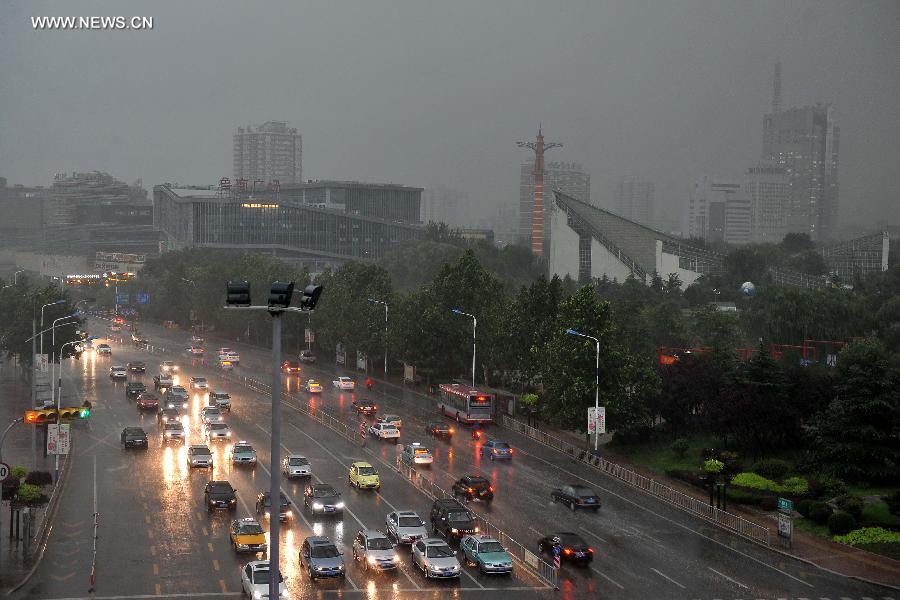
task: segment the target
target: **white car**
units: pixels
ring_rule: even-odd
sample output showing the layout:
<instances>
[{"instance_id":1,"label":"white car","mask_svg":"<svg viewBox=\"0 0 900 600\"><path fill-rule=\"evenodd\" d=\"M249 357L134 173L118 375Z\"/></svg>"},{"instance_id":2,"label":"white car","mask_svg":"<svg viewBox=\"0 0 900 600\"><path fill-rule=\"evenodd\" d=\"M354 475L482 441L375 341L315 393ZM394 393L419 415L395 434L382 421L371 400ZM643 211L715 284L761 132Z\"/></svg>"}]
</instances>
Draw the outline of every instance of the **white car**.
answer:
<instances>
[{"instance_id":1,"label":"white car","mask_svg":"<svg viewBox=\"0 0 900 600\"><path fill-rule=\"evenodd\" d=\"M400 432L393 424L376 423L369 427L369 434L384 440L393 440L396 444L398 441L400 436Z\"/></svg>"},{"instance_id":2,"label":"white car","mask_svg":"<svg viewBox=\"0 0 900 600\"><path fill-rule=\"evenodd\" d=\"M389 537L392 537L398 544L411 544L418 540L428 538L425 523L416 512L409 510L390 512L386 517L386 531Z\"/></svg>"},{"instance_id":3,"label":"white car","mask_svg":"<svg viewBox=\"0 0 900 600\"><path fill-rule=\"evenodd\" d=\"M220 441L227 441L231 436L231 432L229 427L226 423L218 422L214 422L203 426L205 436L209 442Z\"/></svg>"},{"instance_id":4,"label":"white car","mask_svg":"<svg viewBox=\"0 0 900 600\"><path fill-rule=\"evenodd\" d=\"M178 371L178 366L173 362L175 361L168 360L160 362L160 373L167 373L171 374Z\"/></svg>"},{"instance_id":5,"label":"white car","mask_svg":"<svg viewBox=\"0 0 900 600\"><path fill-rule=\"evenodd\" d=\"M415 442L404 446L401 457L404 462L415 465L432 465L434 460L433 456L428 448L418 442Z\"/></svg>"},{"instance_id":6,"label":"white car","mask_svg":"<svg viewBox=\"0 0 900 600\"><path fill-rule=\"evenodd\" d=\"M289 478L300 477L311 477L312 473L310 463L306 457L299 455L290 455L282 460L282 471L284 475Z\"/></svg>"},{"instance_id":7,"label":"white car","mask_svg":"<svg viewBox=\"0 0 900 600\"><path fill-rule=\"evenodd\" d=\"M210 449L205 445L193 445L188 448L187 457L187 462L189 467L207 467L211 468L213 465L213 458Z\"/></svg>"},{"instance_id":8,"label":"white car","mask_svg":"<svg viewBox=\"0 0 900 600\"><path fill-rule=\"evenodd\" d=\"M348 377L342 376L334 380L333 381L333 386L342 390L355 390L355 381Z\"/></svg>"},{"instance_id":9,"label":"white car","mask_svg":"<svg viewBox=\"0 0 900 600\"><path fill-rule=\"evenodd\" d=\"M385 414L377 418L377 422L385 424L392 425L398 429L402 429L402 420L400 416L395 414Z\"/></svg>"},{"instance_id":10,"label":"white car","mask_svg":"<svg viewBox=\"0 0 900 600\"><path fill-rule=\"evenodd\" d=\"M224 421L224 417L218 407L208 406L201 409L201 418L204 425L208 425L211 423L220 422Z\"/></svg>"},{"instance_id":11,"label":"white car","mask_svg":"<svg viewBox=\"0 0 900 600\"><path fill-rule=\"evenodd\" d=\"M108 344L102 343L97 346L96 351L98 355L111 355L112 353L111 348Z\"/></svg>"},{"instance_id":12,"label":"white car","mask_svg":"<svg viewBox=\"0 0 900 600\"><path fill-rule=\"evenodd\" d=\"M191 389L200 389L204 390L208 389L208 383L206 377L190 377L190 385Z\"/></svg>"},{"instance_id":13,"label":"white car","mask_svg":"<svg viewBox=\"0 0 900 600\"><path fill-rule=\"evenodd\" d=\"M123 366L112 366L109 371L109 375L113 380L120 379L127 379L127 369Z\"/></svg>"},{"instance_id":14,"label":"white car","mask_svg":"<svg viewBox=\"0 0 900 600\"><path fill-rule=\"evenodd\" d=\"M269 598L269 592L270 570L268 561L253 561L241 568L241 582L243 591L246 596L254 600L258 600L262 598ZM279 571L279 598L288 598L283 577Z\"/></svg>"},{"instance_id":15,"label":"white car","mask_svg":"<svg viewBox=\"0 0 900 600\"><path fill-rule=\"evenodd\" d=\"M183 442L185 438L185 432L182 422L175 420L165 422L163 428L162 435L164 443L171 440Z\"/></svg>"},{"instance_id":16,"label":"white car","mask_svg":"<svg viewBox=\"0 0 900 600\"><path fill-rule=\"evenodd\" d=\"M421 570L426 578L460 578L461 566L455 553L443 539L435 538L428 538L414 543L412 547L412 563Z\"/></svg>"}]
</instances>

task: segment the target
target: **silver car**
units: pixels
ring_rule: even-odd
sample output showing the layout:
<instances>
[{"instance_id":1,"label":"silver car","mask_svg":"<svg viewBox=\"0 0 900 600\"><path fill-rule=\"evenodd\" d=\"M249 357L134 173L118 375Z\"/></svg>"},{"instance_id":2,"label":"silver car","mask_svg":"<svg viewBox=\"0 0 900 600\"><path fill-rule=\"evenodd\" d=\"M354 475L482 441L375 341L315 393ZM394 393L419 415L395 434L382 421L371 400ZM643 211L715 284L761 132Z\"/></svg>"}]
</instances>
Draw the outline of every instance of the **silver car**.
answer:
<instances>
[{"instance_id":1,"label":"silver car","mask_svg":"<svg viewBox=\"0 0 900 600\"><path fill-rule=\"evenodd\" d=\"M206 425L212 423L225 421L220 410L216 407L206 407L201 410L201 416L202 422Z\"/></svg>"},{"instance_id":2,"label":"silver car","mask_svg":"<svg viewBox=\"0 0 900 600\"><path fill-rule=\"evenodd\" d=\"M231 436L231 432L229 427L226 423L216 422L217 423L212 423L205 426L205 432L206 436L210 442L215 441L227 441Z\"/></svg>"},{"instance_id":3,"label":"silver car","mask_svg":"<svg viewBox=\"0 0 900 600\"><path fill-rule=\"evenodd\" d=\"M355 562L362 561L362 568L366 571L373 569L379 571L384 571L398 569L400 558L393 545L385 534L376 530L364 530L357 533L353 543L353 557Z\"/></svg>"},{"instance_id":4,"label":"silver car","mask_svg":"<svg viewBox=\"0 0 900 600\"><path fill-rule=\"evenodd\" d=\"M412 559L415 566L421 569L426 578L460 578L461 566L455 553L443 539L435 538L428 538L416 542L412 548Z\"/></svg>"},{"instance_id":5,"label":"silver car","mask_svg":"<svg viewBox=\"0 0 900 600\"><path fill-rule=\"evenodd\" d=\"M290 455L282 460L282 471L284 475L289 478L300 477L310 477L312 474L310 463L306 457L299 455Z\"/></svg>"},{"instance_id":6,"label":"silver car","mask_svg":"<svg viewBox=\"0 0 900 600\"><path fill-rule=\"evenodd\" d=\"M185 438L185 429L180 421L175 420L173 421L169 421L165 423L163 431L163 442L174 441L183 442Z\"/></svg>"},{"instance_id":7,"label":"silver car","mask_svg":"<svg viewBox=\"0 0 900 600\"><path fill-rule=\"evenodd\" d=\"M411 544L418 540L426 538L427 534L425 523L417 513L413 511L404 510L388 513L386 520L386 531L389 537L393 538L398 544Z\"/></svg>"},{"instance_id":8,"label":"silver car","mask_svg":"<svg viewBox=\"0 0 900 600\"><path fill-rule=\"evenodd\" d=\"M210 449L204 445L193 445L188 448L187 457L187 462L189 467L212 467L213 463L213 458Z\"/></svg>"},{"instance_id":9,"label":"silver car","mask_svg":"<svg viewBox=\"0 0 900 600\"><path fill-rule=\"evenodd\" d=\"M312 580L321 577L345 577L345 567L342 554L337 548L327 537L313 536L305 539L299 553L300 566L307 569L307 573Z\"/></svg>"}]
</instances>

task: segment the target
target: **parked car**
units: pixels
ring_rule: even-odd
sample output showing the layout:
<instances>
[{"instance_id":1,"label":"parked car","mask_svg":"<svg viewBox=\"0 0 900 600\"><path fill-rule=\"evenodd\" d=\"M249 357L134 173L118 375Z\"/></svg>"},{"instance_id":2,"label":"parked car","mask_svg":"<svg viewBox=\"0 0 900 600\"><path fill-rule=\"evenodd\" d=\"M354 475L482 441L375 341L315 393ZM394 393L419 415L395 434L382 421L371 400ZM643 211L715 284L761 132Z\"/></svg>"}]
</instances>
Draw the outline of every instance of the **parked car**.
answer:
<instances>
[{"instance_id":1,"label":"parked car","mask_svg":"<svg viewBox=\"0 0 900 600\"><path fill-rule=\"evenodd\" d=\"M580 484L568 484L551 491L551 498L554 502L558 502L567 506L573 511L580 508L587 509L591 509L595 512L601 508L601 500L591 488Z\"/></svg>"}]
</instances>

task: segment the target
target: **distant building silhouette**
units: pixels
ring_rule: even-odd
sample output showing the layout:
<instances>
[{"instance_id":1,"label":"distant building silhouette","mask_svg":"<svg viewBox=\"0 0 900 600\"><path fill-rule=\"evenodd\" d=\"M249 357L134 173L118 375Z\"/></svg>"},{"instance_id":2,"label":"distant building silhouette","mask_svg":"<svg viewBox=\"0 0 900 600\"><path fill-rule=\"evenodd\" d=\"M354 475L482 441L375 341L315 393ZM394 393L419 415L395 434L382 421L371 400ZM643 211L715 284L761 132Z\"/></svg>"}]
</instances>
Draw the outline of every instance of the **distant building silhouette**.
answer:
<instances>
[{"instance_id":1,"label":"distant building silhouette","mask_svg":"<svg viewBox=\"0 0 900 600\"><path fill-rule=\"evenodd\" d=\"M239 127L237 132L233 137L233 171L235 180L246 180L251 187L256 180L268 184L277 181L282 184L289 183L302 183L302 138L295 128L289 128L285 121L269 121L258 127Z\"/></svg>"}]
</instances>

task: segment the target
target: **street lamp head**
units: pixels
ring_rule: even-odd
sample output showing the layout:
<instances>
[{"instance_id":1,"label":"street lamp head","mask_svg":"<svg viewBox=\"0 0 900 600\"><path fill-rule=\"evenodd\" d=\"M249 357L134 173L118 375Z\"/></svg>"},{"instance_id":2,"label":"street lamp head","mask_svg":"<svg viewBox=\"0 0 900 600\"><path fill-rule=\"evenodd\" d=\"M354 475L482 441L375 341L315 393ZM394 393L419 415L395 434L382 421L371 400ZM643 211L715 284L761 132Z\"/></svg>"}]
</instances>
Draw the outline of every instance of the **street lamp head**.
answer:
<instances>
[{"instance_id":1,"label":"street lamp head","mask_svg":"<svg viewBox=\"0 0 900 600\"><path fill-rule=\"evenodd\" d=\"M54 305L58 305L67 303L65 299L61 299L57 301L52 303Z\"/></svg>"},{"instance_id":2,"label":"street lamp head","mask_svg":"<svg viewBox=\"0 0 900 600\"><path fill-rule=\"evenodd\" d=\"M454 308L450 310L453 311L451 312L458 314L463 314L463 313L460 309Z\"/></svg>"},{"instance_id":3,"label":"street lamp head","mask_svg":"<svg viewBox=\"0 0 900 600\"><path fill-rule=\"evenodd\" d=\"M565 333L572 335L582 335L577 331L573 329L569 328L570 329L567 329Z\"/></svg>"}]
</instances>

